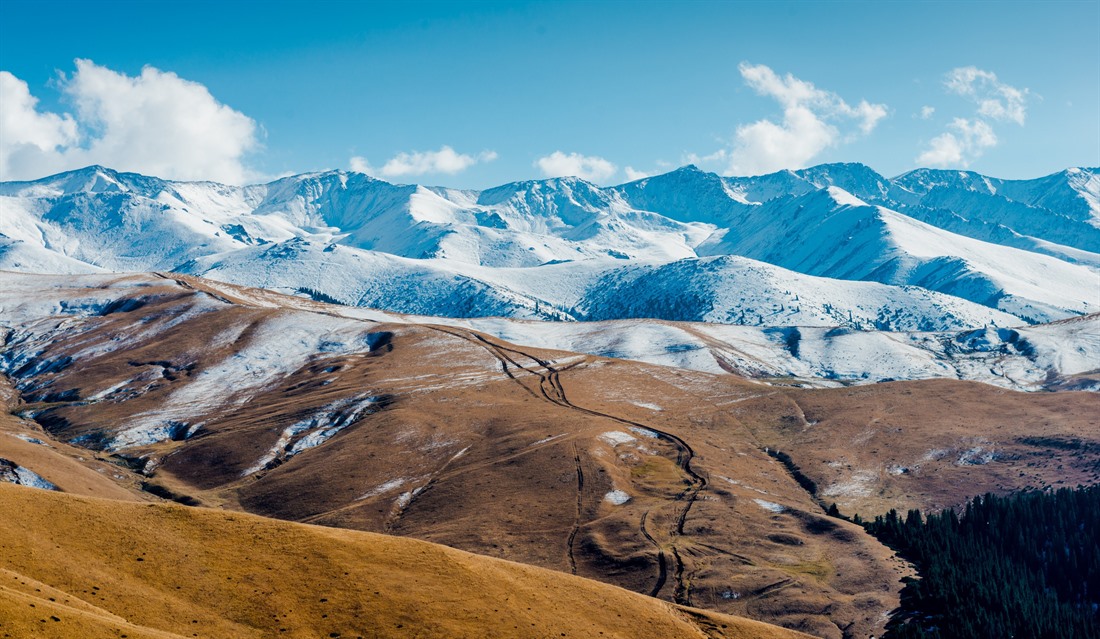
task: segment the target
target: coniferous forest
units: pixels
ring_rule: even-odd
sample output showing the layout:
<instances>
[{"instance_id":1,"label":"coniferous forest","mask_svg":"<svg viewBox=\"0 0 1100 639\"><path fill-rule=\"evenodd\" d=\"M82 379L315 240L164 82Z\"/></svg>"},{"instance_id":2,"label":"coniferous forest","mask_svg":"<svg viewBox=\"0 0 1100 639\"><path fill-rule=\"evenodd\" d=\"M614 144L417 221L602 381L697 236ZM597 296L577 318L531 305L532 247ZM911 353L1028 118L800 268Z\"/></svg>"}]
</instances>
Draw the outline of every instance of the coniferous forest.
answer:
<instances>
[{"instance_id":1,"label":"coniferous forest","mask_svg":"<svg viewBox=\"0 0 1100 639\"><path fill-rule=\"evenodd\" d=\"M951 510L925 517L916 509L903 516L894 511L864 523L866 529L915 565L921 578L907 579L901 595L901 607L889 624L885 639L974 639L978 638L1051 639L1100 638L1100 486L1048 492L1032 491L1001 497L986 495L969 502L961 514Z\"/></svg>"}]
</instances>

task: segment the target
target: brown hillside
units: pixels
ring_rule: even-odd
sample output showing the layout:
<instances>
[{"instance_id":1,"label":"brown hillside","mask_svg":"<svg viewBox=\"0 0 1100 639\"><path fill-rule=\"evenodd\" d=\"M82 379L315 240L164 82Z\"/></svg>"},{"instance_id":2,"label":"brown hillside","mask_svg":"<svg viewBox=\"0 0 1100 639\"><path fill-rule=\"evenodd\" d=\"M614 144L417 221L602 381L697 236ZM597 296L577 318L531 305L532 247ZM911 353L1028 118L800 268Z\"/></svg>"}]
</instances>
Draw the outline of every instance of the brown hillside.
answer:
<instances>
[{"instance_id":1,"label":"brown hillside","mask_svg":"<svg viewBox=\"0 0 1100 639\"><path fill-rule=\"evenodd\" d=\"M824 516L823 502L868 516L896 507L943 507L989 490L1097 480L1096 395L1089 393L1022 393L948 380L817 390L770 386L738 378L517 346L466 329L345 317L359 311L194 279L138 275L73 278L63 286L27 277L28 295L46 314L21 324L7 337L8 351L35 355L13 373L12 428L36 435L128 497L143 483L160 494L288 520L402 535L604 581L667 600L759 619L832 639L877 635L894 606L904 567L858 527ZM786 451L819 488L815 499L767 451ZM63 475L55 457L20 458L49 480ZM59 319L51 308L89 309Z\"/></svg>"},{"instance_id":2,"label":"brown hillside","mask_svg":"<svg viewBox=\"0 0 1100 639\"><path fill-rule=\"evenodd\" d=\"M0 637L91 638L104 637L211 637L241 639L252 637L451 637L564 637L794 639L798 633L735 617L681 607L593 581L535 567L483 557L416 540L282 522L249 515L170 505L138 504L72 496L0 484L0 618Z\"/></svg>"}]
</instances>

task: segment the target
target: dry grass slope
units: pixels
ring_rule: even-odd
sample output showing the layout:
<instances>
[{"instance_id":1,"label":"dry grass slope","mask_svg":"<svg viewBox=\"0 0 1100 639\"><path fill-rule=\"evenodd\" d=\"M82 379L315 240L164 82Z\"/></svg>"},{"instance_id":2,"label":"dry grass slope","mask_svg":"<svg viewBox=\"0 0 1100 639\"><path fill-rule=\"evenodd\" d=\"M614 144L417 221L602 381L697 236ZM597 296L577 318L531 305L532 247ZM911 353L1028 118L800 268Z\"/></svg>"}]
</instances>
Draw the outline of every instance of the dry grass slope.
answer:
<instances>
[{"instance_id":1,"label":"dry grass slope","mask_svg":"<svg viewBox=\"0 0 1100 639\"><path fill-rule=\"evenodd\" d=\"M608 585L544 569L476 555L417 540L283 522L245 514L171 505L134 503L75 496L0 484L0 579L0 637L114 638L221 637L578 637L783 639L807 636L758 622L674 605Z\"/></svg>"}]
</instances>

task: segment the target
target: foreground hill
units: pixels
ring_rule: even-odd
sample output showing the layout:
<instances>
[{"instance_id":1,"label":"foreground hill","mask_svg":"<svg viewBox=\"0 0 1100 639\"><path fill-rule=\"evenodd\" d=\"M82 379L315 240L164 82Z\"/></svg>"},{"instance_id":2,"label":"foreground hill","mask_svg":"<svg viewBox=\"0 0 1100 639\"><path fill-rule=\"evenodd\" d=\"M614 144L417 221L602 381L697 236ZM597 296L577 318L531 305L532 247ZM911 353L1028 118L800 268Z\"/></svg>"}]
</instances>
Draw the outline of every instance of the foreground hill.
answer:
<instances>
[{"instance_id":1,"label":"foreground hill","mask_svg":"<svg viewBox=\"0 0 1100 639\"><path fill-rule=\"evenodd\" d=\"M792 639L806 635L749 620L671 604L594 581L539 568L476 555L412 539L288 523L242 514L164 504L145 504L79 497L0 484L0 592L0 636L81 639L126 637L160 639L203 637L240 639L266 637L564 637Z\"/></svg>"}]
</instances>

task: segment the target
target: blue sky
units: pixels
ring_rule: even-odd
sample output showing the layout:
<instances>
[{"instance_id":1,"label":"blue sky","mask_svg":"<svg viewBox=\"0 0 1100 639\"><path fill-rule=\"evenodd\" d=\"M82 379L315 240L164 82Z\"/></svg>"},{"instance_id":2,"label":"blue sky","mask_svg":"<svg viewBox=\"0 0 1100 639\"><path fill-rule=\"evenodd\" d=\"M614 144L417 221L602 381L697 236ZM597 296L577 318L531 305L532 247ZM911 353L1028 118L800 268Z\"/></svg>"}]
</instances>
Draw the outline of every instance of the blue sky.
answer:
<instances>
[{"instance_id":1,"label":"blue sky","mask_svg":"<svg viewBox=\"0 0 1100 639\"><path fill-rule=\"evenodd\" d=\"M476 188L570 171L607 184L693 162L720 173L748 174L836 161L862 161L889 177L923 164L970 169L1005 178L1037 177L1074 165L1100 166L1100 2L556 2L552 3L150 2L3 0L0 11L0 135L0 175L8 179L33 177L90 162L185 179L254 180L287 173L353 166L391 180Z\"/></svg>"}]
</instances>

